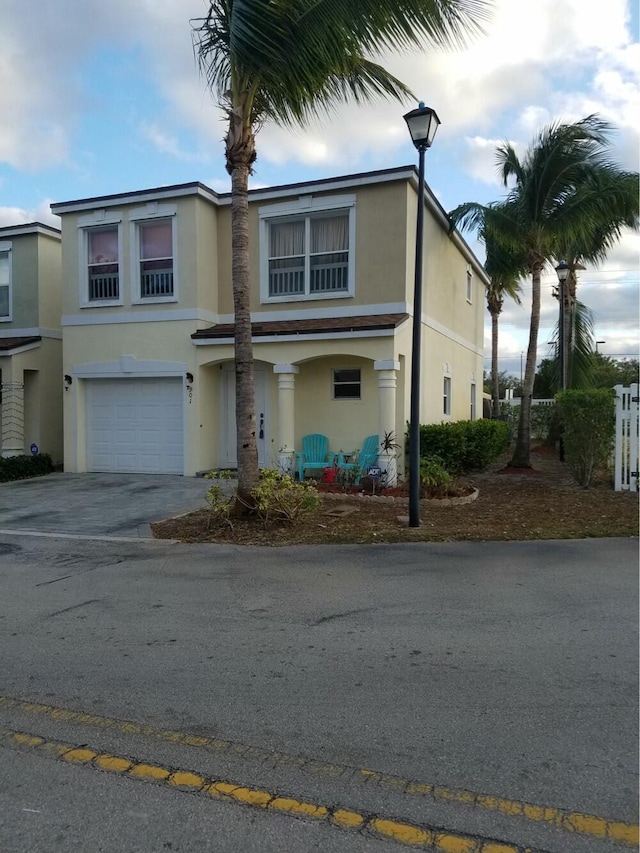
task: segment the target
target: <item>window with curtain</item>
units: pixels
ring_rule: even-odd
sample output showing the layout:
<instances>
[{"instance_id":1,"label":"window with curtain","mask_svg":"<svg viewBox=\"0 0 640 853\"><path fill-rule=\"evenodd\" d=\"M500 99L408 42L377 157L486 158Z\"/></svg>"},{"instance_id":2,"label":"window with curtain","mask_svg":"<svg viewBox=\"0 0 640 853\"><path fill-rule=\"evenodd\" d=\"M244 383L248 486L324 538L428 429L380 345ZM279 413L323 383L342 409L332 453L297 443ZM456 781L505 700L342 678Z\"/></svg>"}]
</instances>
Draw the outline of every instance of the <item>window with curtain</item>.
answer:
<instances>
[{"instance_id":1,"label":"window with curtain","mask_svg":"<svg viewBox=\"0 0 640 853\"><path fill-rule=\"evenodd\" d=\"M443 415L451 415L451 377L444 377L443 384Z\"/></svg>"},{"instance_id":2,"label":"window with curtain","mask_svg":"<svg viewBox=\"0 0 640 853\"><path fill-rule=\"evenodd\" d=\"M301 218L269 222L269 296L317 295L348 291L349 245L349 213L345 212L328 215L311 215Z\"/></svg>"},{"instance_id":3,"label":"window with curtain","mask_svg":"<svg viewBox=\"0 0 640 853\"><path fill-rule=\"evenodd\" d=\"M138 226L138 233L140 257L140 298L148 298L173 296L174 290L173 259L173 231L172 220L142 222Z\"/></svg>"},{"instance_id":4,"label":"window with curtain","mask_svg":"<svg viewBox=\"0 0 640 853\"><path fill-rule=\"evenodd\" d=\"M10 318L10 285L11 287L10 274L11 270L10 263L10 251L0 251L0 319L6 319Z\"/></svg>"},{"instance_id":5,"label":"window with curtain","mask_svg":"<svg viewBox=\"0 0 640 853\"><path fill-rule=\"evenodd\" d=\"M119 296L119 262L118 229L117 225L96 229L92 229L87 232L89 301L117 300Z\"/></svg>"}]
</instances>

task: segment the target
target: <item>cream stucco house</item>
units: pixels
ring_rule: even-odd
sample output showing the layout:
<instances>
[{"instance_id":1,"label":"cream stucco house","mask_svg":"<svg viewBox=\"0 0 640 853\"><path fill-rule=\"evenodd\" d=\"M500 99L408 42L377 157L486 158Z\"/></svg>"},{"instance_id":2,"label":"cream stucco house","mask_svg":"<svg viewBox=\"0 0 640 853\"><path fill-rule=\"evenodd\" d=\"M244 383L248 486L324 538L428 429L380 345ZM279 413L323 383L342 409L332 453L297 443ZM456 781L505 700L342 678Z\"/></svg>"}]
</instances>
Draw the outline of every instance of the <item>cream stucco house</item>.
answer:
<instances>
[{"instance_id":1,"label":"cream stucco house","mask_svg":"<svg viewBox=\"0 0 640 853\"><path fill-rule=\"evenodd\" d=\"M51 455L54 462L62 462L62 336L60 323L62 299L61 292L61 237L57 229L38 223L32 223L0 228L0 381L1 385L0 434L2 457L30 454L32 446Z\"/></svg>"},{"instance_id":2,"label":"cream stucco house","mask_svg":"<svg viewBox=\"0 0 640 853\"><path fill-rule=\"evenodd\" d=\"M230 196L194 183L52 205L62 222L64 372L72 381L65 395L65 471L171 472L189 475L213 468L233 467L236 461L235 438ZM403 441L409 411L412 307L418 174L412 166L250 191L250 239L258 446L261 466L273 465L301 447L302 436L315 431L329 436L331 451L358 449L367 435L392 431ZM422 423L481 417L485 273L459 233L449 233L447 217L431 193L427 191L424 257Z\"/></svg>"}]
</instances>

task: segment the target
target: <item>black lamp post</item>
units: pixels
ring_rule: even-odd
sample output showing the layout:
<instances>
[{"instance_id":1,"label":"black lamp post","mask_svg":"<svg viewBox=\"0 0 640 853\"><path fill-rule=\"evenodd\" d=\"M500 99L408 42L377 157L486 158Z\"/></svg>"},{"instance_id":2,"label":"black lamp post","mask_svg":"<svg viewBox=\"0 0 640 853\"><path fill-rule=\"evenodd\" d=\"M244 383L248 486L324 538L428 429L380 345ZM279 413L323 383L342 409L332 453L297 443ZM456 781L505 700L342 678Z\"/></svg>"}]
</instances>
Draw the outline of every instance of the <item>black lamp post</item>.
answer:
<instances>
[{"instance_id":1,"label":"black lamp post","mask_svg":"<svg viewBox=\"0 0 640 853\"><path fill-rule=\"evenodd\" d=\"M565 392L567 385L567 379L565 319L566 282L570 272L570 266L562 259L556 268L559 284L559 354L560 382L561 390Z\"/></svg>"},{"instance_id":2,"label":"black lamp post","mask_svg":"<svg viewBox=\"0 0 640 853\"><path fill-rule=\"evenodd\" d=\"M424 171L425 153L432 143L440 121L435 111L420 102L419 107L404 115L413 142L419 154L418 199L416 236L412 350L411 373L409 471L409 527L420 527L420 388L421 354L422 280L424 217Z\"/></svg>"}]
</instances>

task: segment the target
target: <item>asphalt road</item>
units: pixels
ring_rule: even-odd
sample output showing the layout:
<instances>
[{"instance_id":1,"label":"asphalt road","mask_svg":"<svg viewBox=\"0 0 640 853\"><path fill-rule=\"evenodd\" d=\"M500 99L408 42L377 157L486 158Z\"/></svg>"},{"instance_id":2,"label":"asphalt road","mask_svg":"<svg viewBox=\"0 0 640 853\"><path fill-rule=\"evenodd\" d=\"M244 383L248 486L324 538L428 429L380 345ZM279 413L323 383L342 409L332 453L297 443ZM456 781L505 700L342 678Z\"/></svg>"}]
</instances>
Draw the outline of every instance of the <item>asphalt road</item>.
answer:
<instances>
[{"instance_id":1,"label":"asphalt road","mask_svg":"<svg viewBox=\"0 0 640 853\"><path fill-rule=\"evenodd\" d=\"M3 534L0 540L0 850L12 851L347 851L400 849L402 824L412 827L403 840L428 842L428 827L449 832L451 850L485 850L497 838L508 852L528 846L554 853L632 849L622 841L637 822L637 541L629 540L505 543L460 543L268 549L37 538ZM226 801L210 785L223 781L268 793L268 807ZM197 775L204 783L197 789L172 785L176 768ZM145 763L162 769L168 780L134 777ZM355 828L339 824L337 807L363 818ZM106 772L105 754L128 764L124 772Z\"/></svg>"}]
</instances>

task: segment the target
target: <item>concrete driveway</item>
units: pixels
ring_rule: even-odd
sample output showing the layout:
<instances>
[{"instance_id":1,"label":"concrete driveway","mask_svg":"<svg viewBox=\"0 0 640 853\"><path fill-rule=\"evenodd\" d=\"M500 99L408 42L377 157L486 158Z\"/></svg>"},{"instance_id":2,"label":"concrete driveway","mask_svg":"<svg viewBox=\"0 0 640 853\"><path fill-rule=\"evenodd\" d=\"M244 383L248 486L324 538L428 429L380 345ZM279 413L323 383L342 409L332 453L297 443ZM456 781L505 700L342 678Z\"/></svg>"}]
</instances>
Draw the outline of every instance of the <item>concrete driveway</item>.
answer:
<instances>
[{"instance_id":1,"label":"concrete driveway","mask_svg":"<svg viewBox=\"0 0 640 853\"><path fill-rule=\"evenodd\" d=\"M0 531L26 531L78 535L151 538L149 523L204 506L206 493L211 483L207 479L165 475L118 474L77 474L55 473L45 477L0 484Z\"/></svg>"}]
</instances>

